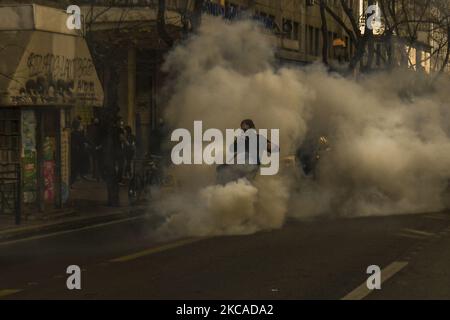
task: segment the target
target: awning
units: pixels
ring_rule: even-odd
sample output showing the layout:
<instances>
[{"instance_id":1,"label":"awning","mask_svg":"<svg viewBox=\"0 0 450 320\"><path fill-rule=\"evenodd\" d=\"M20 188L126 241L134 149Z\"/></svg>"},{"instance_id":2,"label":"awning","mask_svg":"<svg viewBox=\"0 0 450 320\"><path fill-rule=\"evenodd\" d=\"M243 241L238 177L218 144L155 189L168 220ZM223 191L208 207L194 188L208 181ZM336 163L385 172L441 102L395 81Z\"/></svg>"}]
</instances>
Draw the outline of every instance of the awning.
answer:
<instances>
[{"instance_id":1,"label":"awning","mask_svg":"<svg viewBox=\"0 0 450 320\"><path fill-rule=\"evenodd\" d=\"M59 106L80 105L103 106L103 90L99 80L85 39L81 36L48 31L42 31L38 29L28 30L19 28L19 30L10 30L0 31L0 107L11 106Z\"/></svg>"}]
</instances>

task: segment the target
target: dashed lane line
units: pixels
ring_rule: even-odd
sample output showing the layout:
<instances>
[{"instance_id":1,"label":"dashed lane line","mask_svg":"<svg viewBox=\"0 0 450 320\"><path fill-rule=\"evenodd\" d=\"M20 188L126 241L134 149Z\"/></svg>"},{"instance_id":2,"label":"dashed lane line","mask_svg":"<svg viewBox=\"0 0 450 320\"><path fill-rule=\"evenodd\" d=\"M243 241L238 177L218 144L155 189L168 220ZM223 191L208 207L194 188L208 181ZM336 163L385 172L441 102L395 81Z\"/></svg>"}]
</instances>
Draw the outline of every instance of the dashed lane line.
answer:
<instances>
[{"instance_id":1,"label":"dashed lane line","mask_svg":"<svg viewBox=\"0 0 450 320\"><path fill-rule=\"evenodd\" d=\"M408 233L415 234L421 236L428 237L435 236L435 233L426 232L421 230L405 228L405 229L402 230Z\"/></svg>"},{"instance_id":2,"label":"dashed lane line","mask_svg":"<svg viewBox=\"0 0 450 320\"><path fill-rule=\"evenodd\" d=\"M409 264L405 261L397 261L392 263L385 268L381 272L381 282L382 284L399 272ZM361 300L368 296L373 290L368 289L366 281L359 286L341 299L342 300Z\"/></svg>"},{"instance_id":3,"label":"dashed lane line","mask_svg":"<svg viewBox=\"0 0 450 320\"><path fill-rule=\"evenodd\" d=\"M51 233L46 234L42 235L29 237L27 238L9 241L4 242L0 242L0 247L29 241L42 239L73 233L88 230L121 223L135 220L142 219L142 217L130 217L132 218L127 218L113 221L84 227L68 230Z\"/></svg>"},{"instance_id":4,"label":"dashed lane line","mask_svg":"<svg viewBox=\"0 0 450 320\"><path fill-rule=\"evenodd\" d=\"M399 237L408 238L414 239L421 240L425 239L426 237L423 236L413 235L406 233L398 232L400 233L396 233L395 236Z\"/></svg>"},{"instance_id":5,"label":"dashed lane line","mask_svg":"<svg viewBox=\"0 0 450 320\"><path fill-rule=\"evenodd\" d=\"M12 295L22 291L22 289L2 289L4 290L0 290L0 299L10 295Z\"/></svg>"},{"instance_id":6,"label":"dashed lane line","mask_svg":"<svg viewBox=\"0 0 450 320\"><path fill-rule=\"evenodd\" d=\"M120 257L110 260L110 262L126 262L137 259L143 257L169 250L184 246L206 239L207 238L194 238L192 239L186 239L156 247L151 248L131 254Z\"/></svg>"}]
</instances>

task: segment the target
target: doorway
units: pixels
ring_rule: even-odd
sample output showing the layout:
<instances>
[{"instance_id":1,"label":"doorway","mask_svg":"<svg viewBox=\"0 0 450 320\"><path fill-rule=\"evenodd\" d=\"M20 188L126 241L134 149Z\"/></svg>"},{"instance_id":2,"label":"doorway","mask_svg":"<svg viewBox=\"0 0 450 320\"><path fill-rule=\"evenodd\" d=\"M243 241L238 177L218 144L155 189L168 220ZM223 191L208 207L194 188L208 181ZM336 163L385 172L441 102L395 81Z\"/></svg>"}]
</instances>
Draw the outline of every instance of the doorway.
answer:
<instances>
[{"instance_id":1,"label":"doorway","mask_svg":"<svg viewBox=\"0 0 450 320\"><path fill-rule=\"evenodd\" d=\"M39 187L39 208L41 212L46 212L54 209L58 209L62 207L61 200L61 152L60 148L61 144L60 113L60 109L46 109L37 111L38 126L37 135L38 164L39 168L39 177L38 181Z\"/></svg>"}]
</instances>

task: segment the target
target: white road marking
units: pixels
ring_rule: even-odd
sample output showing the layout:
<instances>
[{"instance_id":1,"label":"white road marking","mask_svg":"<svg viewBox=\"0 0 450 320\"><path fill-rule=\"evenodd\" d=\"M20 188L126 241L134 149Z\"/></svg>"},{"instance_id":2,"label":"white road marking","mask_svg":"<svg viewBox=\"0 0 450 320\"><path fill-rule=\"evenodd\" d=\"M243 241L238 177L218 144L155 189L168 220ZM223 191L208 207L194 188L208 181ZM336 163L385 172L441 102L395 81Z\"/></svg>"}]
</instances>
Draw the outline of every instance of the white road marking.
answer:
<instances>
[{"instance_id":1,"label":"white road marking","mask_svg":"<svg viewBox=\"0 0 450 320\"><path fill-rule=\"evenodd\" d=\"M428 237L435 237L438 235L437 234L414 229L404 228L406 229L403 229L399 232L394 235L407 238L418 239L424 239Z\"/></svg>"},{"instance_id":2,"label":"white road marking","mask_svg":"<svg viewBox=\"0 0 450 320\"><path fill-rule=\"evenodd\" d=\"M30 282L26 284L29 286L37 286L38 284L38 282Z\"/></svg>"},{"instance_id":3,"label":"white road marking","mask_svg":"<svg viewBox=\"0 0 450 320\"><path fill-rule=\"evenodd\" d=\"M408 233L415 234L417 235L426 237L435 236L435 233L431 233L420 230L406 228L401 231L404 231Z\"/></svg>"},{"instance_id":4,"label":"white road marking","mask_svg":"<svg viewBox=\"0 0 450 320\"><path fill-rule=\"evenodd\" d=\"M141 219L144 217L140 216L139 217L135 217L122 219L104 223L88 226L74 229L56 232L42 235L34 236L27 238L9 241L4 242L0 242L0 246L5 246L20 243L29 241L42 239L62 235L78 232L93 229L99 228L107 226L121 223L136 220Z\"/></svg>"},{"instance_id":5,"label":"white road marking","mask_svg":"<svg viewBox=\"0 0 450 320\"><path fill-rule=\"evenodd\" d=\"M403 261L401 262L394 262L392 263L381 271L381 282L382 284L404 268L408 265L408 262ZM368 289L366 281L354 290L342 298L341 300L361 300L368 296L373 290Z\"/></svg>"},{"instance_id":6,"label":"white road marking","mask_svg":"<svg viewBox=\"0 0 450 320\"><path fill-rule=\"evenodd\" d=\"M427 219L442 220L448 220L446 221L450 220L450 216L449 215L445 215L441 214L442 215L425 215L422 217Z\"/></svg>"},{"instance_id":7,"label":"white road marking","mask_svg":"<svg viewBox=\"0 0 450 320\"><path fill-rule=\"evenodd\" d=\"M414 239L418 239L421 240L426 238L423 236L413 235L405 233L396 233L395 236L401 237Z\"/></svg>"},{"instance_id":8,"label":"white road marking","mask_svg":"<svg viewBox=\"0 0 450 320\"><path fill-rule=\"evenodd\" d=\"M154 247L131 254L113 259L110 260L110 262L126 262L134 260L142 257L147 256L165 251L181 247L203 240L208 239L205 237L203 238L196 238L180 240L175 242L166 244L156 247Z\"/></svg>"},{"instance_id":9,"label":"white road marking","mask_svg":"<svg viewBox=\"0 0 450 320\"><path fill-rule=\"evenodd\" d=\"M1 290L0 288L0 298L6 297L7 296L12 295L21 291L23 290L19 289L5 289Z\"/></svg>"}]
</instances>

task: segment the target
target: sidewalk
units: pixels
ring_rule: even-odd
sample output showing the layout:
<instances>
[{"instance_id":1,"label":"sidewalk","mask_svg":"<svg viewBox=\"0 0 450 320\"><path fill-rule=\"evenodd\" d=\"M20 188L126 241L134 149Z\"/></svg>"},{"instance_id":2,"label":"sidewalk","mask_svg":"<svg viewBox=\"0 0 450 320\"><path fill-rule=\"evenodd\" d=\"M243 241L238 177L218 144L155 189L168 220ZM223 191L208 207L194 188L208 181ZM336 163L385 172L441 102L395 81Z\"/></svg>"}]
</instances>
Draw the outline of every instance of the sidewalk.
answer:
<instances>
[{"instance_id":1,"label":"sidewalk","mask_svg":"<svg viewBox=\"0 0 450 320\"><path fill-rule=\"evenodd\" d=\"M13 216L0 216L0 241L12 240L47 233L57 232L65 230L85 227L94 224L132 217L145 214L148 210L146 205L132 207L128 207L127 186L122 186L120 190L120 207L106 207L106 185L102 182L90 182L82 180L76 183L71 191L71 198L69 201L69 208L51 214L45 215L35 214L23 219L21 225L15 225Z\"/></svg>"}]
</instances>

